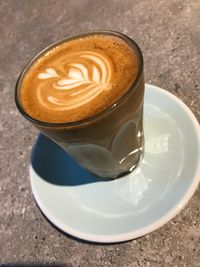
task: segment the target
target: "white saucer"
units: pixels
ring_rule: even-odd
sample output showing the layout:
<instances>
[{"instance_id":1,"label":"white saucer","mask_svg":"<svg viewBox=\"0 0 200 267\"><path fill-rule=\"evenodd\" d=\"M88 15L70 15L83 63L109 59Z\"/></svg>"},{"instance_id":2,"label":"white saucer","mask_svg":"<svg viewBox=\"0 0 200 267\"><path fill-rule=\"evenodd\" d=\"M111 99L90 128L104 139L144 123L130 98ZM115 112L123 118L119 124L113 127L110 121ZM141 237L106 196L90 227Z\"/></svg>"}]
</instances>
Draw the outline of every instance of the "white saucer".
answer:
<instances>
[{"instance_id":1,"label":"white saucer","mask_svg":"<svg viewBox=\"0 0 200 267\"><path fill-rule=\"evenodd\" d=\"M80 239L97 242L118 242L133 239L154 231L174 217L190 199L198 185L200 178L200 128L196 119L187 106L172 94L155 86L146 84L144 114L145 154L140 166L130 174L116 180L102 180L85 171L61 149L55 144L44 136L40 135L33 149L30 170L30 177L32 189L37 203L44 214L52 223L65 232Z\"/></svg>"}]
</instances>

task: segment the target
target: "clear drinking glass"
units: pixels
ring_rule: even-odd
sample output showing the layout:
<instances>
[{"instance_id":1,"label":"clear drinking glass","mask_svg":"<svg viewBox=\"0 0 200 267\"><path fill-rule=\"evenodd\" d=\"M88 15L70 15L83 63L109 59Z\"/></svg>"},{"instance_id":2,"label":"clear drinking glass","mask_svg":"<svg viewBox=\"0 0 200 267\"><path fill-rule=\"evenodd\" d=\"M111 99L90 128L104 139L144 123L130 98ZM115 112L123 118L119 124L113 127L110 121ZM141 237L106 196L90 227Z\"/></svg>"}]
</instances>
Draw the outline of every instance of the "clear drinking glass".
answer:
<instances>
[{"instance_id":1,"label":"clear drinking glass","mask_svg":"<svg viewBox=\"0 0 200 267\"><path fill-rule=\"evenodd\" d=\"M138 165L143 154L144 145L143 124L143 110L144 90L143 57L140 48L133 40L123 34L112 31L97 31L95 32L90 32L70 37L55 43L48 47L36 56L23 70L16 84L15 95L15 99L17 107L23 116L27 119L45 135L55 142L69 154L73 158L78 161L80 165L98 176L108 178L115 178L121 176L130 172ZM22 82L24 77L33 64L49 50L69 40L90 35L97 35L99 34L115 36L123 39L135 52L138 58L138 62L139 66L136 78L123 96L118 101L102 112L86 119L80 121L61 123L52 123L40 121L31 117L23 108L20 102L19 94Z\"/></svg>"}]
</instances>

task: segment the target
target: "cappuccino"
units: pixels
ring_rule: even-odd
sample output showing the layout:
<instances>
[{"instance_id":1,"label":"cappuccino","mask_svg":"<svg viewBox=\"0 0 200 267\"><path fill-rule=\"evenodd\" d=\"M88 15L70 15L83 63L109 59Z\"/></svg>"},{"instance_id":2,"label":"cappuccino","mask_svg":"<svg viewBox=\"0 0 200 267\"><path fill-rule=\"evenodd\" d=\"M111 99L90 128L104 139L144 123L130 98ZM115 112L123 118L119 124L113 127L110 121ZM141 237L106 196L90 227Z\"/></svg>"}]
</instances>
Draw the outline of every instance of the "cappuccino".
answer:
<instances>
[{"instance_id":1,"label":"cappuccino","mask_svg":"<svg viewBox=\"0 0 200 267\"><path fill-rule=\"evenodd\" d=\"M22 107L29 116L40 121L54 123L58 123L79 121L88 118L101 112L113 105L128 90L135 80L138 70L138 59L134 50L120 37L109 35L98 34L81 37L66 41L49 50L38 58L27 72L22 82L19 96Z\"/></svg>"},{"instance_id":2,"label":"cappuccino","mask_svg":"<svg viewBox=\"0 0 200 267\"><path fill-rule=\"evenodd\" d=\"M68 38L52 45L43 51L27 65L21 74L16 85L15 99L19 111L45 135L54 141L70 155L79 162L81 166L99 176L107 178L115 178L131 172L138 164L143 154L143 106L144 92L143 59L140 49L134 41L122 34L110 31L86 33Z\"/></svg>"}]
</instances>

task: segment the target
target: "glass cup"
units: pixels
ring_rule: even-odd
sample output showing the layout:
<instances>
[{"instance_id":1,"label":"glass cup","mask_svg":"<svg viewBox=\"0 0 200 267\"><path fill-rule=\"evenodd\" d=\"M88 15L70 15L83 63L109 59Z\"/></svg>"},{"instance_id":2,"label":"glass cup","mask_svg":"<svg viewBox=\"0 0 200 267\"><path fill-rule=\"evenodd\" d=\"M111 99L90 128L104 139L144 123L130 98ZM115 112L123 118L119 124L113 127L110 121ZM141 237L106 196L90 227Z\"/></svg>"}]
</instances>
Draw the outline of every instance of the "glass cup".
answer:
<instances>
[{"instance_id":1,"label":"glass cup","mask_svg":"<svg viewBox=\"0 0 200 267\"><path fill-rule=\"evenodd\" d=\"M70 37L55 43L45 49L34 58L23 70L16 84L15 95L15 100L17 107L24 117L30 121L35 126L46 136L58 144L62 148L83 167L100 177L109 178L116 178L124 175L132 171L138 165L143 154L144 146L143 123L144 78L143 71L143 57L139 46L131 39L123 34L112 31L98 31L94 32L90 32ZM63 42L77 38L97 34L109 35L121 38L134 50L138 58L138 62L139 66L137 76L133 83L123 96L115 103L103 111L91 117L80 121L61 123L52 123L40 121L31 117L23 108L20 102L19 94L22 81L28 70L31 69L32 65L49 50L57 46Z\"/></svg>"}]
</instances>

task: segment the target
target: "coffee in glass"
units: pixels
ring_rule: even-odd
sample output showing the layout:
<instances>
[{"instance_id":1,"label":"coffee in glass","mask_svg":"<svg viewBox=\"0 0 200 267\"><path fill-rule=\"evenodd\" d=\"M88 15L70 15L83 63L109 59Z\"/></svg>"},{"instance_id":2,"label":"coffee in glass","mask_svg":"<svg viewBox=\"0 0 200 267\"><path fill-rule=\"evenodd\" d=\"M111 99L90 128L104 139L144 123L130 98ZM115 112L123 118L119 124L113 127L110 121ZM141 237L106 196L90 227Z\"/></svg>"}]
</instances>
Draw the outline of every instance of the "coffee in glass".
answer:
<instances>
[{"instance_id":1,"label":"coffee in glass","mask_svg":"<svg viewBox=\"0 0 200 267\"><path fill-rule=\"evenodd\" d=\"M15 96L17 107L25 117L29 120L43 133L58 144L84 167L100 177L115 178L131 171L136 167L140 160L143 152L143 133L142 118L144 93L143 62L141 51L135 42L123 34L110 31L103 31L99 32L91 32L71 37L56 43L44 50L29 63L20 76L17 83Z\"/></svg>"}]
</instances>

